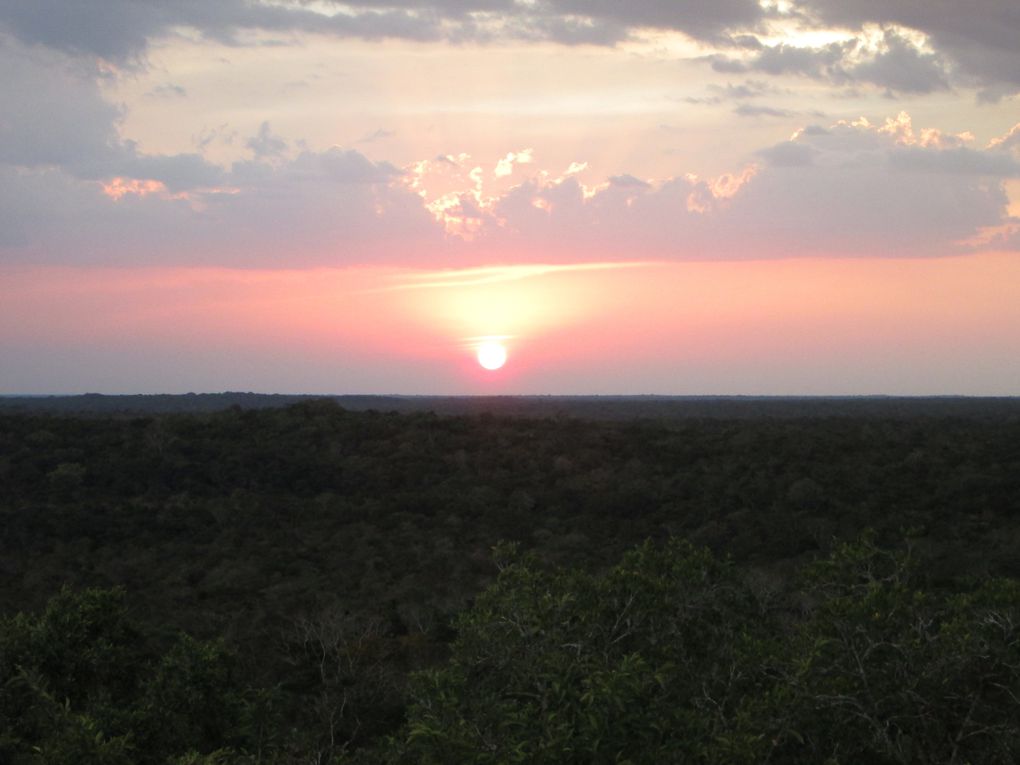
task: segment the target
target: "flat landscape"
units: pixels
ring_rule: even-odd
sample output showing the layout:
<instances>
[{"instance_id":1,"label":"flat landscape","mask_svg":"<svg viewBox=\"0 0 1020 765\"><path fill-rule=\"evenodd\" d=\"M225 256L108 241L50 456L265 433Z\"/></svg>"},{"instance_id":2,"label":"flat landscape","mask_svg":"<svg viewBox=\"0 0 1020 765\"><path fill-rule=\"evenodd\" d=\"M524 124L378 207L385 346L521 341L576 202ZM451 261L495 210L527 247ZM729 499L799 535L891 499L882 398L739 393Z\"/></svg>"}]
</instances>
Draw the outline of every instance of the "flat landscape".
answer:
<instances>
[{"instance_id":1,"label":"flat landscape","mask_svg":"<svg viewBox=\"0 0 1020 765\"><path fill-rule=\"evenodd\" d=\"M1020 419L1016 400L556 398L438 399L440 406L479 413L451 415L422 410L434 399L253 397L248 409L231 393L220 397L125 397L7 400L0 421L0 598L6 661L35 661L33 672L60 686L68 662L97 675L83 687L66 687L75 714L113 735L134 731L121 745L125 757L144 762L229 747L238 762L299 762L310 756L429 761L460 728L416 739L425 676L456 684L465 651L509 609L543 632L542 597L594 598L555 629L604 618L600 589L642 544L644 565L665 568L667 602L715 571L721 610L702 625L697 613L667 630L716 629L733 666L785 666L772 640L797 642L862 618L861 602L944 625L946 602L961 610L952 618L986 618L962 605L989 586L1013 587L1020 574ZM758 718L738 705L686 731L710 751L723 751L718 726L741 738L748 763L763 755L746 726L775 725L777 761L810 761L848 720L834 707L832 720L775 721L776 693L828 694L824 687L787 688L779 675L746 679L762 693ZM156 720L125 722L123 703L143 711L159 669L177 661L191 666L162 705L180 715L180 741L163 738ZM0 694L26 745L68 732L33 733L20 710L35 691L14 684ZM925 722L935 748L951 726L971 731L956 702L945 701ZM42 618L33 628L77 646L61 659L31 655L27 618ZM124 697L107 696L113 679L97 650L135 656ZM456 691L466 707L444 712L473 719L474 705L502 704L496 670L478 681L492 698ZM660 672L678 659L658 656L654 620L635 630L634 656L656 657ZM871 672L926 672L921 655L876 655ZM837 616L806 572L829 561L830 587L846 587ZM693 713L690 697L666 695L642 726ZM222 713L212 722L194 719L189 700L209 681L218 685L207 701ZM974 734L972 750L993 763L989 741L1009 752L1003 719L997 734ZM1018 644L1009 637L994 682L1014 688L1020 674L1006 668ZM872 713L878 717L921 713L891 693ZM731 640L749 625L762 628L753 661ZM846 752L878 752L875 742L841 737ZM908 639L891 615L876 640ZM499 746L541 746L503 730ZM640 578L626 586L631 597L654 597ZM59 634L68 619L81 620L85 635ZM1005 710L986 687L974 703ZM687 673L677 683L715 683L719 678ZM479 743L461 731L462 756ZM581 672L582 659L549 672ZM949 639L932 626L931 649ZM692 559L703 573L683 584ZM1002 614L1014 614L1020 603L1007 596ZM626 651L602 670L620 672ZM394 401L419 411L384 412ZM646 750L676 745L669 735ZM946 682L963 669L945 664ZM513 637L487 634L493 646ZM454 725L447 716L428 725Z\"/></svg>"}]
</instances>

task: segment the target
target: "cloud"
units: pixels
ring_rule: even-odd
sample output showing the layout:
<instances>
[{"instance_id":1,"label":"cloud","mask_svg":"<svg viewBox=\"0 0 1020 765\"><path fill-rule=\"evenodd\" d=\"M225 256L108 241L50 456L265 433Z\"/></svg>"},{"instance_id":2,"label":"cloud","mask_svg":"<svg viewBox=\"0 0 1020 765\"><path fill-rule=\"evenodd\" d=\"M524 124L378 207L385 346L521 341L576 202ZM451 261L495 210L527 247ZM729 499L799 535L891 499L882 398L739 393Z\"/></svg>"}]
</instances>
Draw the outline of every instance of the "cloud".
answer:
<instances>
[{"instance_id":1,"label":"cloud","mask_svg":"<svg viewBox=\"0 0 1020 765\"><path fill-rule=\"evenodd\" d=\"M716 84L709 84L706 88L709 95L702 97L688 97L683 99L686 103L705 104L718 104L730 102L738 102L755 98L764 95L778 93L779 89L762 80L748 80L740 84L727 83L724 87Z\"/></svg>"},{"instance_id":2,"label":"cloud","mask_svg":"<svg viewBox=\"0 0 1020 765\"><path fill-rule=\"evenodd\" d=\"M358 143L373 143L391 138L395 136L395 132L379 128L358 140Z\"/></svg>"},{"instance_id":3,"label":"cloud","mask_svg":"<svg viewBox=\"0 0 1020 765\"><path fill-rule=\"evenodd\" d=\"M746 65L745 71L755 71L773 75L802 75L812 77L822 77L837 82L845 81L847 76L842 65L845 57L851 47L850 43L835 42L821 47L800 47L781 43L776 45L763 47L751 62Z\"/></svg>"},{"instance_id":4,"label":"cloud","mask_svg":"<svg viewBox=\"0 0 1020 765\"><path fill-rule=\"evenodd\" d=\"M217 142L226 145L232 145L238 136L238 131L231 129L227 122L212 128L204 128L195 135L193 135L191 141L196 149L203 151L211 145Z\"/></svg>"},{"instance_id":5,"label":"cloud","mask_svg":"<svg viewBox=\"0 0 1020 765\"><path fill-rule=\"evenodd\" d=\"M758 72L774 75L799 75L824 80L836 85L866 83L884 88L891 94L925 94L958 86L979 88L979 100L993 101L1020 91L1020 45L1020 8L1014 0L977 0L973 3L960 3L955 0L935 0L920 3L909 0L796 0L784 18L795 19L801 32L848 30L849 38L819 46L785 43L765 44L753 28L731 39L736 53L716 53L707 57L716 71L729 73Z\"/></svg>"},{"instance_id":6,"label":"cloud","mask_svg":"<svg viewBox=\"0 0 1020 765\"><path fill-rule=\"evenodd\" d=\"M1003 136L992 139L988 148L1003 150L1015 150L1020 149L1020 123L1017 123Z\"/></svg>"},{"instance_id":7,"label":"cloud","mask_svg":"<svg viewBox=\"0 0 1020 765\"><path fill-rule=\"evenodd\" d=\"M146 95L153 98L159 98L174 99L187 97L187 91L184 87L171 83L165 83L157 86L147 93Z\"/></svg>"},{"instance_id":8,"label":"cloud","mask_svg":"<svg viewBox=\"0 0 1020 765\"><path fill-rule=\"evenodd\" d=\"M304 263L399 257L410 240L421 250L442 242L443 235L417 195L400 186L401 170L388 162L373 162L356 150L334 147L319 151L305 150L289 158L286 144L264 123L248 143L253 158L225 167L209 162L201 153L151 154L119 135L120 110L104 101L93 76L79 74L62 53L34 50L8 40L0 49L0 67L9 76L0 79L0 101L19 105L0 116L0 239L4 259L38 262L211 262L239 265L296 259ZM217 136L231 139L224 126L197 140L200 150Z\"/></svg>"},{"instance_id":9,"label":"cloud","mask_svg":"<svg viewBox=\"0 0 1020 765\"><path fill-rule=\"evenodd\" d=\"M257 159L269 158L282 156L287 149L287 142L271 132L268 121L263 121L256 135L246 141L246 147L251 150Z\"/></svg>"},{"instance_id":10,"label":"cloud","mask_svg":"<svg viewBox=\"0 0 1020 765\"><path fill-rule=\"evenodd\" d=\"M1020 91L1020 47L1016 44L1020 36L1020 6L1013 0L974 0L964 3L953 0L927 0L921 3L910 0L800 0L797 7L803 13L814 17L819 25L837 25L861 30L866 24L897 25L920 32L927 36L935 52L951 61L962 78L968 78L986 88L999 88L1003 94Z\"/></svg>"},{"instance_id":11,"label":"cloud","mask_svg":"<svg viewBox=\"0 0 1020 765\"><path fill-rule=\"evenodd\" d=\"M85 54L123 63L137 62L144 54L151 40L166 36L179 26L192 29L211 39L236 43L238 33L247 30L263 30L271 32L317 32L372 38L390 36L432 40L438 36L438 20L433 15L402 9L331 15L316 12L304 7L248 2L244 0L217 0L214 4L190 0L103 0L69 3L58 0L36 0L28 4L17 0L0 0L0 21L23 42L42 45L71 54Z\"/></svg>"},{"instance_id":12,"label":"cloud","mask_svg":"<svg viewBox=\"0 0 1020 765\"><path fill-rule=\"evenodd\" d=\"M732 103L737 104L732 110L734 114L744 117L795 117L798 112L774 106L764 105L751 102L762 96L784 92L762 80L748 80L741 84L728 83L724 86L709 84L706 89L709 95L702 97L687 97L682 100L687 103L713 105Z\"/></svg>"},{"instance_id":13,"label":"cloud","mask_svg":"<svg viewBox=\"0 0 1020 765\"><path fill-rule=\"evenodd\" d=\"M276 143L267 122L252 139L252 157L223 168L197 154L149 155L107 130L90 129L110 140L79 144L80 155L26 165L0 161L0 243L6 260L54 263L89 262L297 266L381 263L465 265L480 261L550 263L666 259L735 259L805 256L929 256L963 252L973 246L1014 246L1003 180L1020 176L1020 160L1000 147L1015 145L1014 130L987 149L973 149L970 135L915 128L908 114L903 113L875 124L866 120L802 127L787 140L758 150L742 170L708 179L687 175L650 180L620 173L592 186L581 180L590 174L579 161L557 174L546 171L532 151L512 151L490 162L476 162L466 154L444 155L399 168L343 146L289 153Z\"/></svg>"},{"instance_id":14,"label":"cloud","mask_svg":"<svg viewBox=\"0 0 1020 765\"><path fill-rule=\"evenodd\" d=\"M789 145L781 145L763 153L772 161L734 201L728 212L733 227L758 231L762 247L773 251L864 256L922 256L943 255L961 251L958 243L985 226L996 225L1003 217L1007 200L1000 183L990 180L979 166L962 173L944 164L942 149L898 146L893 135L865 123L835 125L826 135L799 133ZM923 175L897 161L907 151L928 159L929 174ZM810 155L810 161L797 161Z\"/></svg>"},{"instance_id":15,"label":"cloud","mask_svg":"<svg viewBox=\"0 0 1020 765\"><path fill-rule=\"evenodd\" d=\"M351 184L385 184L401 174L401 170L387 162L373 162L356 150L346 150L340 147L332 147L323 152L305 151L293 162L292 169L306 177L304 173L309 171L312 178L321 172L323 178L336 182Z\"/></svg>"},{"instance_id":16,"label":"cloud","mask_svg":"<svg viewBox=\"0 0 1020 765\"><path fill-rule=\"evenodd\" d=\"M120 176L161 182L174 191L221 183L223 171L197 154L149 155L142 153L134 142L122 139L117 128L123 112L103 99L92 70L71 66L62 54L32 52L19 45L9 42L0 46L0 67L6 74L0 81L0 103L17 104L17 108L9 109L0 120L0 163L27 170L57 169L73 178L96 181Z\"/></svg>"},{"instance_id":17,"label":"cloud","mask_svg":"<svg viewBox=\"0 0 1020 765\"><path fill-rule=\"evenodd\" d=\"M533 150L528 148L517 152L509 152L506 156L499 160L494 170L495 177L505 177L512 174L515 165L524 164L530 164L533 160Z\"/></svg>"},{"instance_id":18,"label":"cloud","mask_svg":"<svg viewBox=\"0 0 1020 765\"><path fill-rule=\"evenodd\" d=\"M939 174L951 174L997 178L1011 178L1020 177L1020 162L1005 154L973 150L963 147L953 149L932 151L917 147L899 148L889 154L890 165L899 170Z\"/></svg>"},{"instance_id":19,"label":"cloud","mask_svg":"<svg viewBox=\"0 0 1020 765\"><path fill-rule=\"evenodd\" d=\"M719 94L722 98L730 100L739 100L748 99L776 92L776 88L768 83L760 80L748 80L741 84L735 85L728 83L723 87L712 85L708 89Z\"/></svg>"},{"instance_id":20,"label":"cloud","mask_svg":"<svg viewBox=\"0 0 1020 765\"><path fill-rule=\"evenodd\" d=\"M164 184L171 192L183 192L191 189L222 185L226 179L226 173L222 168L209 162L198 154L152 155L137 154L132 151L116 161L92 168L91 176L95 179L119 176L143 180L154 180Z\"/></svg>"},{"instance_id":21,"label":"cloud","mask_svg":"<svg viewBox=\"0 0 1020 765\"><path fill-rule=\"evenodd\" d=\"M121 62L138 61L145 53L150 41L184 26L212 38L236 43L239 33L256 29L271 32L307 32L368 39L397 38L416 40L481 41L496 39L546 40L567 44L614 44L645 28L679 31L704 40L724 39L727 30L753 27L763 16L756 0L633 0L625 4L610 0L539 0L527 3L504 0L433 0L429 2L357 0L316 4L228 0L206 3L189 0L99 0L89 3L67 3L60 0L0 0L0 22L26 43L43 45L72 54L86 54Z\"/></svg>"},{"instance_id":22,"label":"cloud","mask_svg":"<svg viewBox=\"0 0 1020 765\"><path fill-rule=\"evenodd\" d=\"M747 28L756 24L763 16L760 5L754 0L633 0L623 3L613 0L550 0L536 4L558 18L586 17L597 23L614 23L623 29L648 28L682 31L695 38L707 40L718 39L726 30Z\"/></svg>"},{"instance_id":23,"label":"cloud","mask_svg":"<svg viewBox=\"0 0 1020 765\"><path fill-rule=\"evenodd\" d=\"M870 84L884 88L891 95L898 93L928 93L949 88L946 64L941 56L919 50L907 37L891 29L886 29L877 45L858 38L834 42L820 46L803 46L781 43L751 49L754 54L748 58L719 54L709 55L708 60L715 71L730 73L752 72L777 76L791 75L823 80L838 86Z\"/></svg>"},{"instance_id":24,"label":"cloud","mask_svg":"<svg viewBox=\"0 0 1020 765\"><path fill-rule=\"evenodd\" d=\"M938 54L921 52L904 37L892 30L884 31L884 48L871 58L849 69L847 75L853 81L871 83L885 88L892 93L929 93L940 90L945 90L949 87L945 63Z\"/></svg>"},{"instance_id":25,"label":"cloud","mask_svg":"<svg viewBox=\"0 0 1020 765\"><path fill-rule=\"evenodd\" d=\"M136 3L129 0L105 0L95 3L66 3L59 0L42 0L26 3L15 0L0 0L0 23L4 24L23 42L42 45L71 54L85 53L99 56L109 60L130 58L139 54L147 47L149 37L163 32L168 19L153 3ZM171 0L167 6L179 5Z\"/></svg>"},{"instance_id":26,"label":"cloud","mask_svg":"<svg viewBox=\"0 0 1020 765\"><path fill-rule=\"evenodd\" d=\"M272 264L278 267L436 259L444 243L443 233L417 196L393 182L401 171L386 163L374 163L355 151L334 148L321 152L303 152L290 161L274 162L250 160L219 170L215 185L174 187L168 171L87 182L54 168L32 173L0 171L0 200L17 201L0 212L0 224L9 215L18 224L0 237L5 259L38 263L207 264L242 267ZM159 173L167 182L153 179Z\"/></svg>"},{"instance_id":27,"label":"cloud","mask_svg":"<svg viewBox=\"0 0 1020 765\"><path fill-rule=\"evenodd\" d=\"M118 154L120 141L116 126L122 115L122 110L104 100L97 84L94 70L70 65L64 56L56 55L38 55L21 45L0 39L0 103L5 105L0 122L0 161L28 168L55 165L89 164L110 160Z\"/></svg>"},{"instance_id":28,"label":"cloud","mask_svg":"<svg viewBox=\"0 0 1020 765\"><path fill-rule=\"evenodd\" d=\"M538 264L526 264L458 269L444 269L437 271L402 273L395 277L395 284L381 288L380 291L398 291L430 289L445 289L453 287L471 287L517 281L544 276L549 274L624 269L646 267L654 264L638 261L623 261L614 263Z\"/></svg>"},{"instance_id":29,"label":"cloud","mask_svg":"<svg viewBox=\"0 0 1020 765\"><path fill-rule=\"evenodd\" d=\"M649 183L629 174L613 176L608 177L608 185L619 188L638 188L643 189L652 187Z\"/></svg>"},{"instance_id":30,"label":"cloud","mask_svg":"<svg viewBox=\"0 0 1020 765\"><path fill-rule=\"evenodd\" d=\"M739 116L750 117L766 116L777 117L789 117L794 116L795 112L783 109L754 104L743 103L738 105L733 109L733 113Z\"/></svg>"},{"instance_id":31,"label":"cloud","mask_svg":"<svg viewBox=\"0 0 1020 765\"><path fill-rule=\"evenodd\" d=\"M770 165L777 167L792 167L811 165L818 150L808 144L794 140L789 140L755 152Z\"/></svg>"},{"instance_id":32,"label":"cloud","mask_svg":"<svg viewBox=\"0 0 1020 765\"><path fill-rule=\"evenodd\" d=\"M778 3L765 10L757 0L535 0L428 0L324 0L320 2L221 0L210 4L191 0L102 0L68 3L63 0L0 0L0 25L25 43L128 65L142 63L151 42L186 29L210 39L241 45L248 33L260 31L282 36L305 33L374 40L388 38L438 42L546 41L568 45L614 45L652 31L680 32L723 51L757 53L751 60L717 52L711 59L716 71L800 75L832 81L870 83L894 93L928 93L959 84L980 88L980 98L994 100L1020 91L1020 9L1014 0L928 0L794 0L780 13ZM851 29L854 39L815 47L764 43L772 23L794 21L803 32ZM875 27L884 30L876 44L870 37Z\"/></svg>"},{"instance_id":33,"label":"cloud","mask_svg":"<svg viewBox=\"0 0 1020 765\"><path fill-rule=\"evenodd\" d=\"M619 260L626 257L700 259L730 259L797 256L926 257L967 251L966 240L985 228L1003 224L1007 201L1000 179L1013 172L1005 154L947 147L956 138L929 130L914 132L909 122L898 117L876 126L865 120L838 123L829 128L809 127L797 132L790 140L762 150L756 155L763 163L739 173L706 180L687 175L650 183L608 182L594 188L583 187L576 179L535 176L495 198L480 211L483 220L473 233L473 245L487 253L522 253L541 262L551 258Z\"/></svg>"}]
</instances>

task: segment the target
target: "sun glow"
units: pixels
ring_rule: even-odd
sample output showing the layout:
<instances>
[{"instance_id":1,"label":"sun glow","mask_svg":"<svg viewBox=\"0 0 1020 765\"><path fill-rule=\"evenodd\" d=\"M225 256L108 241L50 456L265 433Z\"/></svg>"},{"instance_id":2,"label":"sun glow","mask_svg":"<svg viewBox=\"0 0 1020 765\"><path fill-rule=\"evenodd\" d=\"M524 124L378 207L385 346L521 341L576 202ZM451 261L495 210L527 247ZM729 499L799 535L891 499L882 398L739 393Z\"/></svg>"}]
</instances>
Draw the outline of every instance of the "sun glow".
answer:
<instances>
[{"instance_id":1,"label":"sun glow","mask_svg":"<svg viewBox=\"0 0 1020 765\"><path fill-rule=\"evenodd\" d=\"M501 343L494 341L486 341L479 344L477 351L477 358L480 365L484 368L491 371L499 369L506 363L507 357L507 352L505 347Z\"/></svg>"}]
</instances>

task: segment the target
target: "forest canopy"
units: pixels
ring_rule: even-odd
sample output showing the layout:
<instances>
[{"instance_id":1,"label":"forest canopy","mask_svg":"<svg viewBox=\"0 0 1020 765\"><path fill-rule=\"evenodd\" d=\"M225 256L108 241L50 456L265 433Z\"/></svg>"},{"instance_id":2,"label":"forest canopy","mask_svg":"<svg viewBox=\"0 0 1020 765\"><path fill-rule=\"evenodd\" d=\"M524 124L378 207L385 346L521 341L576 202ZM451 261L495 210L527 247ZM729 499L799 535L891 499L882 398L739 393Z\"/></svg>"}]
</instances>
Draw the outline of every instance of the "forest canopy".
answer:
<instances>
[{"instance_id":1,"label":"forest canopy","mask_svg":"<svg viewBox=\"0 0 1020 765\"><path fill-rule=\"evenodd\" d=\"M601 419L349 411L330 401L306 401L286 408L114 416L0 414L0 714L0 762L332 762L338 760L441 762L440 749L459 748L463 761L656 761L746 762L1011 762L1009 713L1015 715L1016 615L1020 536L1020 420L1007 416L780 416Z\"/></svg>"}]
</instances>

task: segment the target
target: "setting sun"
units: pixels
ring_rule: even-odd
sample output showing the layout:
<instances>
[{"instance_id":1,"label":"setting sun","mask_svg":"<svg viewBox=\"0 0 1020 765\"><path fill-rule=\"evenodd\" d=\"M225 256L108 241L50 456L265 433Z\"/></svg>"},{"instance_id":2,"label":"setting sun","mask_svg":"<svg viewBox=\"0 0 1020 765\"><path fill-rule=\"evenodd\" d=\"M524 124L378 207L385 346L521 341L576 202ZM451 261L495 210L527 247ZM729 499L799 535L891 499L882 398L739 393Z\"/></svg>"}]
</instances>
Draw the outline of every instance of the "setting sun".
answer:
<instances>
[{"instance_id":1,"label":"setting sun","mask_svg":"<svg viewBox=\"0 0 1020 765\"><path fill-rule=\"evenodd\" d=\"M507 352L505 347L500 343L493 341L486 341L479 345L477 351L477 358L480 365L487 370L496 370L502 367L505 363L507 359Z\"/></svg>"}]
</instances>

